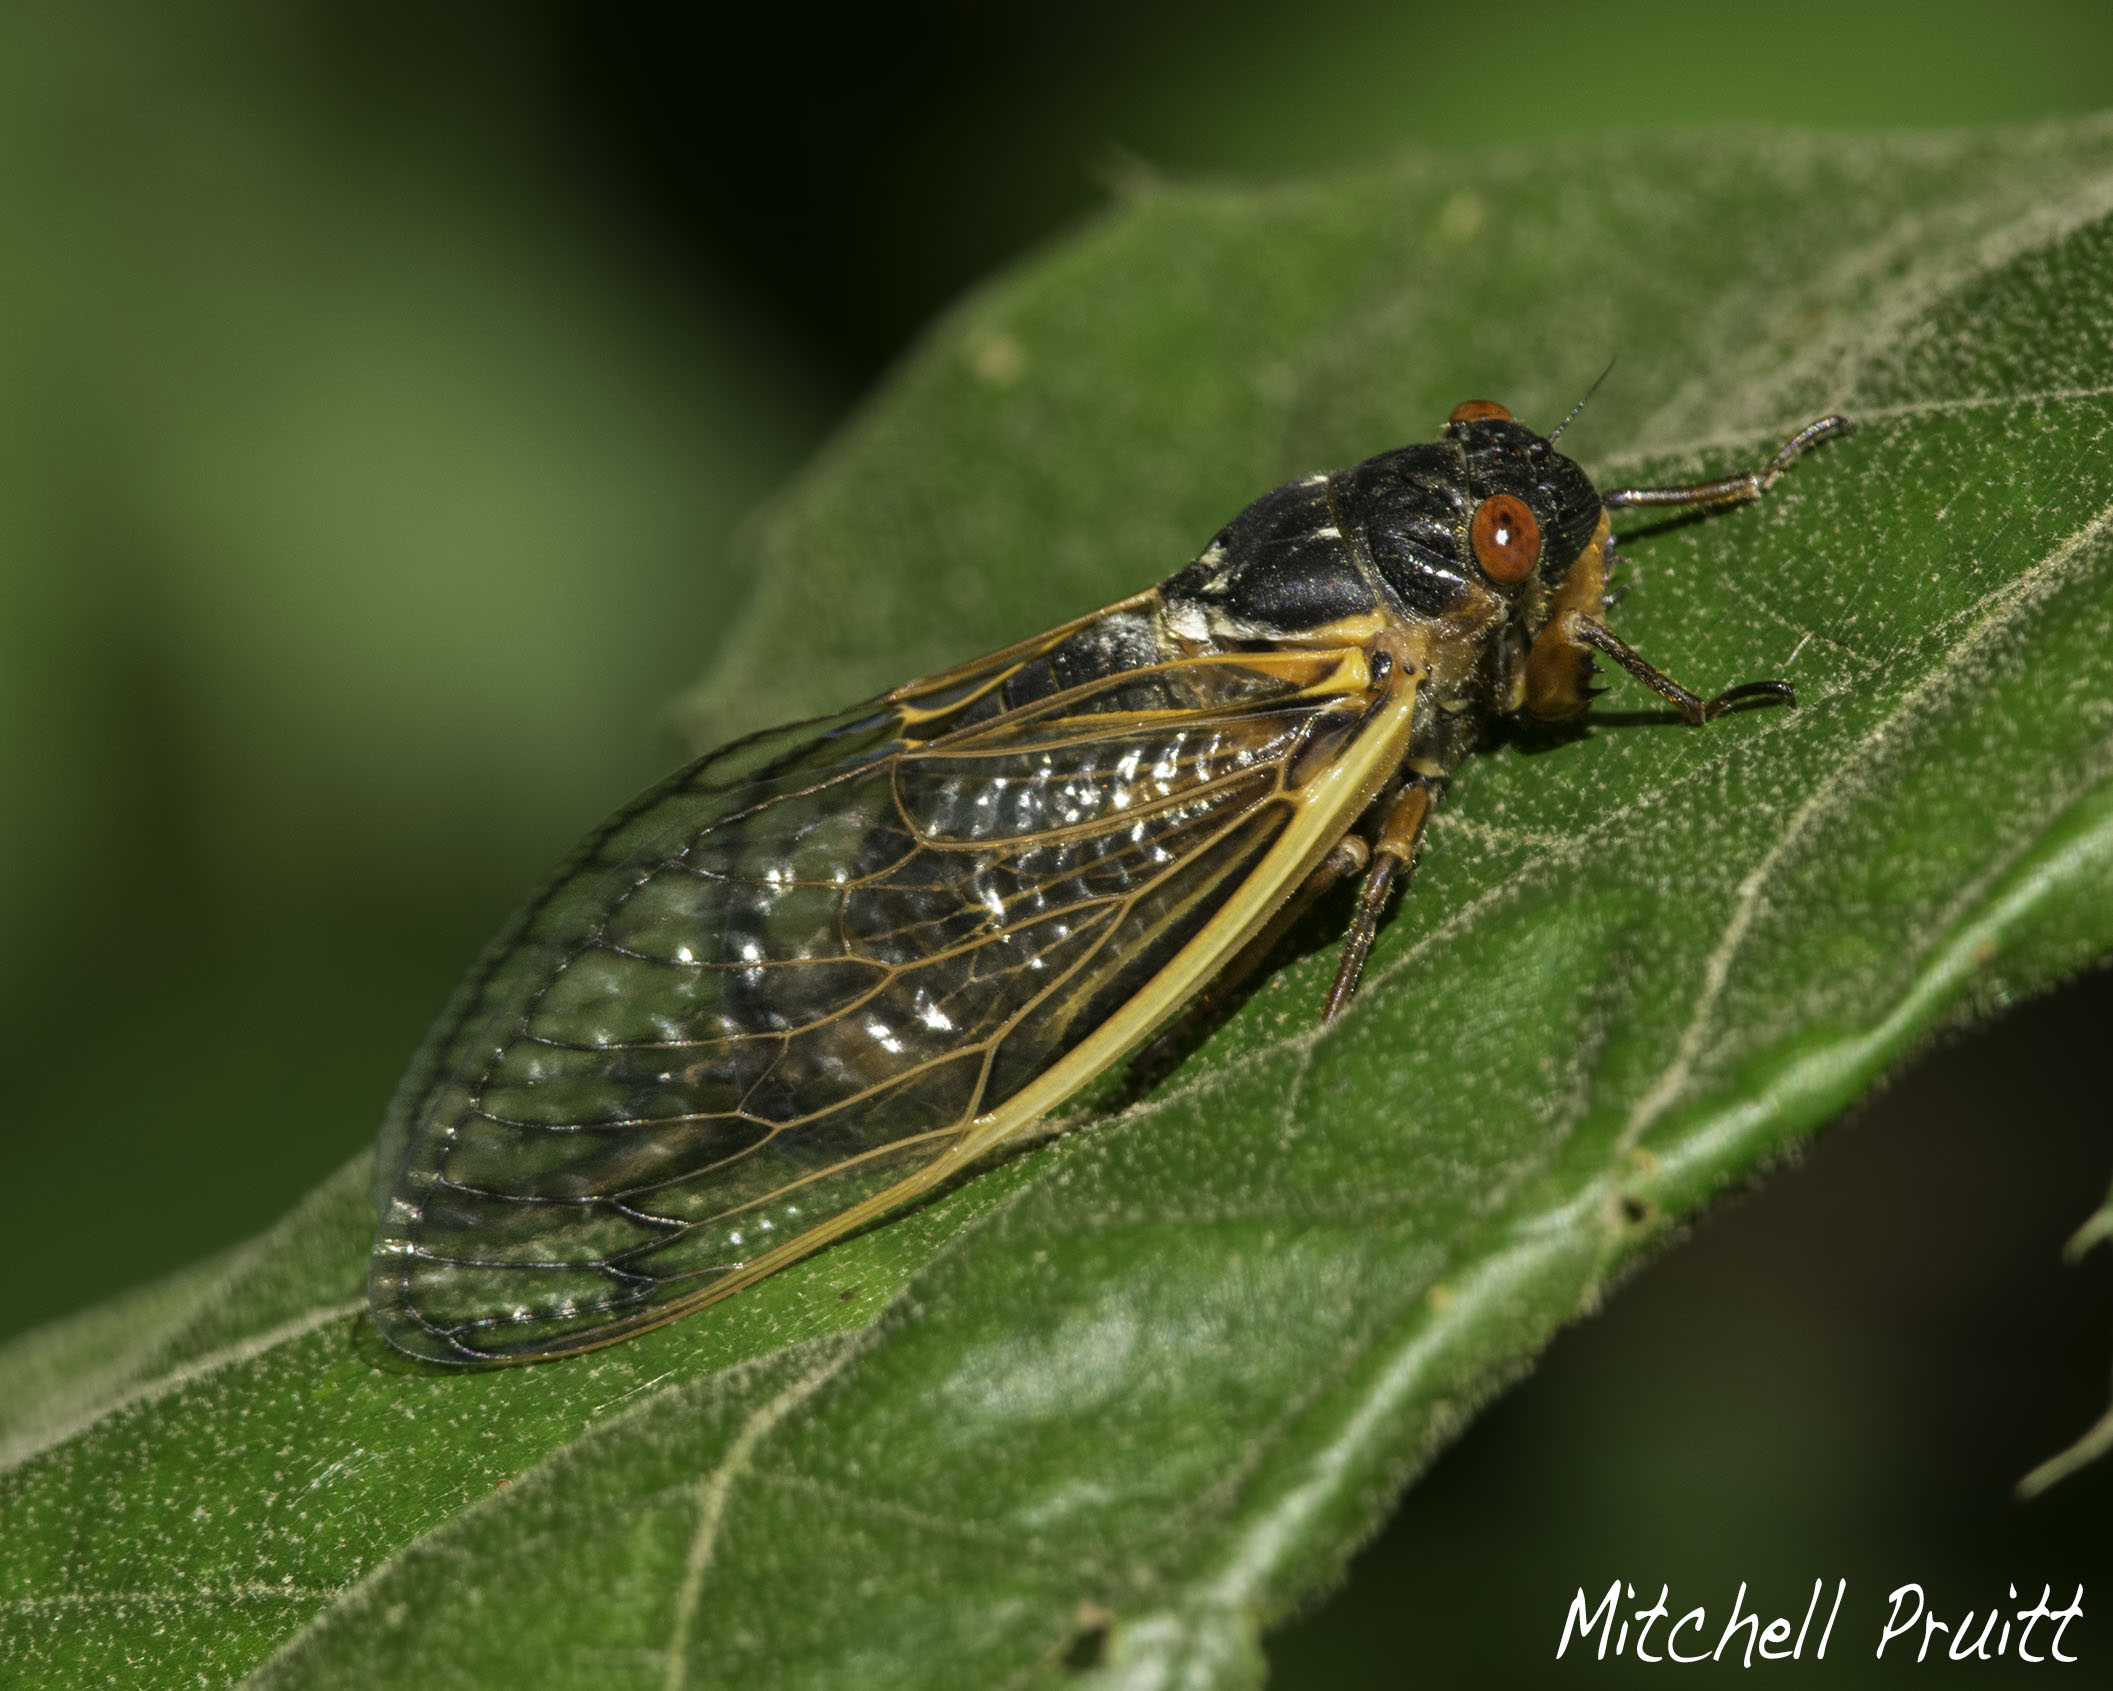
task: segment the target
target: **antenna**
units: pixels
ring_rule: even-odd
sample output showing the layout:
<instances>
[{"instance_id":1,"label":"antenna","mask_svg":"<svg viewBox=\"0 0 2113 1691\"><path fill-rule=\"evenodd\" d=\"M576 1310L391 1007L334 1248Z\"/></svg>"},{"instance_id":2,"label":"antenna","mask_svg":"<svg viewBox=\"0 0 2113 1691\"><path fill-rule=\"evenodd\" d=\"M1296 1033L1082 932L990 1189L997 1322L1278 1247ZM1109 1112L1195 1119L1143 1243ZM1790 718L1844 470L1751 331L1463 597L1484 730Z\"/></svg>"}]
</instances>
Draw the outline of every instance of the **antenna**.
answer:
<instances>
[{"instance_id":1,"label":"antenna","mask_svg":"<svg viewBox=\"0 0 2113 1691\"><path fill-rule=\"evenodd\" d=\"M1557 439L1584 408L1610 373L1618 359L1611 357L1608 364L1589 386L1586 392L1568 414L1547 437L1551 444Z\"/></svg>"}]
</instances>

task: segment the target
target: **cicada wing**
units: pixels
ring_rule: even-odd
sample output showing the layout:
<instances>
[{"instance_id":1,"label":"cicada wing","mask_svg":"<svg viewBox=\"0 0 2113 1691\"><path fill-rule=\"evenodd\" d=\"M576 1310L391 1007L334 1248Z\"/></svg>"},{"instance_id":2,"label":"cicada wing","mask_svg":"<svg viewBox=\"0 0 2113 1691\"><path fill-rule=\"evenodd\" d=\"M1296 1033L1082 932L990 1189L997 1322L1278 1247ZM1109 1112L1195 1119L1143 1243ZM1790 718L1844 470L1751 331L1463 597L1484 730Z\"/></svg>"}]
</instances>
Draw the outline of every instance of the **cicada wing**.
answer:
<instances>
[{"instance_id":1,"label":"cicada wing","mask_svg":"<svg viewBox=\"0 0 2113 1691\"><path fill-rule=\"evenodd\" d=\"M456 1363L548 1357L608 1342L743 1286L948 1173L1107 1065L1179 1005L1354 816L1403 737L1415 687L1367 681L1358 653L1264 654L1139 666L1065 687L1056 642L1084 624L840 716L740 742L691 765L611 820L493 945L434 1031L385 1128L369 1299L384 1333L407 1352Z\"/></svg>"}]
</instances>

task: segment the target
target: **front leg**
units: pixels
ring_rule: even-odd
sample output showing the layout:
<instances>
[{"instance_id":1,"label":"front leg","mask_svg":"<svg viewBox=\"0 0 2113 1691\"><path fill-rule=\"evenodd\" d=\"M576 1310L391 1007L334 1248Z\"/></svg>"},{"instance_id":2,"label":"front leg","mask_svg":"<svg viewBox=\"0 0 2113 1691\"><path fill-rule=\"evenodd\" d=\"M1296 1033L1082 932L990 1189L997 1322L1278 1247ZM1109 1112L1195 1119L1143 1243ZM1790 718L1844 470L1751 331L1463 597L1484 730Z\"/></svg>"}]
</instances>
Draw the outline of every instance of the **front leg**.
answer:
<instances>
[{"instance_id":1,"label":"front leg","mask_svg":"<svg viewBox=\"0 0 2113 1691\"><path fill-rule=\"evenodd\" d=\"M1671 703L1691 726L1707 723L1738 702L1754 698L1795 706L1795 689L1787 680L1762 680L1733 686L1706 701L1657 668L1595 620L1577 618L1573 637L1609 656L1626 671Z\"/></svg>"}]
</instances>

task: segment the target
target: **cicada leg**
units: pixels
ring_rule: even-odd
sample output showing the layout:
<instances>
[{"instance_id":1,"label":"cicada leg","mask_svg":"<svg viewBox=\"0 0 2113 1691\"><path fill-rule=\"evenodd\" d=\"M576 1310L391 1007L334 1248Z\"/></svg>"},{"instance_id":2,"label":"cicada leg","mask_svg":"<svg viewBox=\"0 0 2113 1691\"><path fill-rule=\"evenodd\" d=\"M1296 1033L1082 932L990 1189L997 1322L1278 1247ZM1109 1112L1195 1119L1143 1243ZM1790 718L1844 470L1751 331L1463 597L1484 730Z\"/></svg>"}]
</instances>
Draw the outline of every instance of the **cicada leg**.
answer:
<instances>
[{"instance_id":1,"label":"cicada leg","mask_svg":"<svg viewBox=\"0 0 2113 1691\"><path fill-rule=\"evenodd\" d=\"M1268 956L1282 936L1316 899L1341 880L1365 869L1372 852L1363 838L1351 833L1341 838L1282 907L1232 959L1198 1001L1199 1008L1221 1005Z\"/></svg>"},{"instance_id":2,"label":"cicada leg","mask_svg":"<svg viewBox=\"0 0 2113 1691\"><path fill-rule=\"evenodd\" d=\"M1353 998L1366 963L1388 897L1397 879L1405 880L1413 867L1436 796L1437 780L1412 772L1387 810L1371 852L1371 862L1360 891L1357 907L1343 944L1338 969L1322 1012L1323 1021L1334 1019Z\"/></svg>"},{"instance_id":3,"label":"cicada leg","mask_svg":"<svg viewBox=\"0 0 2113 1691\"><path fill-rule=\"evenodd\" d=\"M1794 706L1797 698L1792 683L1780 679L1761 680L1733 686L1706 700L1661 671L1598 622L1579 617L1574 624L1573 637L1603 653L1674 706L1691 726L1711 721L1735 704L1751 699L1764 699Z\"/></svg>"},{"instance_id":4,"label":"cicada leg","mask_svg":"<svg viewBox=\"0 0 2113 1691\"><path fill-rule=\"evenodd\" d=\"M1712 507L1744 502L1766 493L1789 467L1812 446L1824 440L1852 433L1855 425L1840 415L1829 415L1800 428L1758 471L1742 472L1710 482L1669 487L1612 489L1602 493L1602 504L1607 510L1644 507Z\"/></svg>"},{"instance_id":5,"label":"cicada leg","mask_svg":"<svg viewBox=\"0 0 2113 1691\"><path fill-rule=\"evenodd\" d=\"M1372 852L1362 837L1349 833L1337 842L1273 917L1234 955L1195 1001L1132 1059L1127 1091L1133 1094L1149 1089L1168 1073L1195 1039L1209 1030L1226 1011L1240 988L1265 960L1289 928L1331 887L1366 868Z\"/></svg>"}]
</instances>

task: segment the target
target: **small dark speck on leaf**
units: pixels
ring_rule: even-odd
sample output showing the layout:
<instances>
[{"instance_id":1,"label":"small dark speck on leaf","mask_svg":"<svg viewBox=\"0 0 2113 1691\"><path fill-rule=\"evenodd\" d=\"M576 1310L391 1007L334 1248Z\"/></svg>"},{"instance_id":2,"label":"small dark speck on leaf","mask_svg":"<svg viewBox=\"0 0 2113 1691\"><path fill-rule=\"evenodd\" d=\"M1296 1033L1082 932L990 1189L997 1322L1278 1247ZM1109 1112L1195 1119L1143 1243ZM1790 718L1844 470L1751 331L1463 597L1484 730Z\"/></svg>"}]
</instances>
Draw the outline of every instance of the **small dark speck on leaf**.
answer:
<instances>
[{"instance_id":1,"label":"small dark speck on leaf","mask_svg":"<svg viewBox=\"0 0 2113 1691\"><path fill-rule=\"evenodd\" d=\"M1114 1617L1111 1613L1090 1602L1080 1604L1077 1615L1076 1630L1061 1654L1060 1661L1068 1672L1081 1674L1097 1670L1105 1664L1109 1639Z\"/></svg>"}]
</instances>

